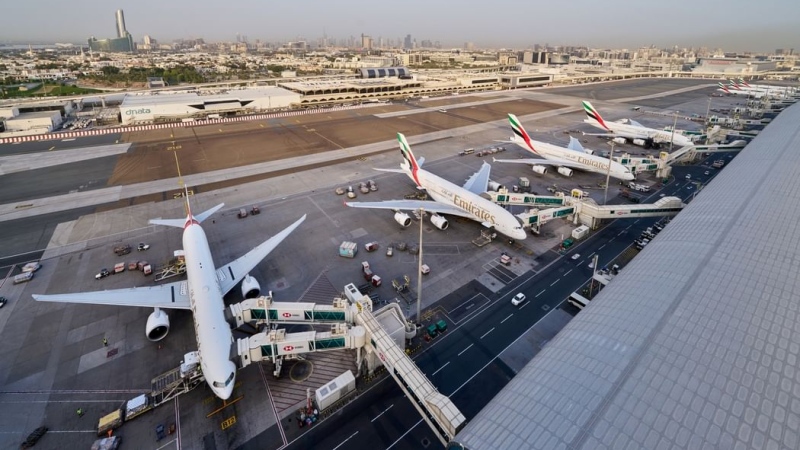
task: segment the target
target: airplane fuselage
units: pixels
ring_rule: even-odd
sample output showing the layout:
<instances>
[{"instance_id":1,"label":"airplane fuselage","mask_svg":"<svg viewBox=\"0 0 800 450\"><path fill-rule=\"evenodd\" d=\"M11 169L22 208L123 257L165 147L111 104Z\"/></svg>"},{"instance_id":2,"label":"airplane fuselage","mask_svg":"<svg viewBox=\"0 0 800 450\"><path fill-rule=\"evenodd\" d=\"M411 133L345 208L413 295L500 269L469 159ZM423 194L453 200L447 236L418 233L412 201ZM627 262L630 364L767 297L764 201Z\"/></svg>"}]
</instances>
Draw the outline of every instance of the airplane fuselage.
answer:
<instances>
[{"instance_id":1,"label":"airplane fuselage","mask_svg":"<svg viewBox=\"0 0 800 450\"><path fill-rule=\"evenodd\" d=\"M191 309L193 314L195 333L202 371L207 383L218 398L227 399L231 395L235 379L236 365L228 358L233 340L231 330L224 316L223 295L216 274L216 270L206 236L201 226L195 222L189 224L184 230L182 239L185 256L187 279Z\"/></svg>"},{"instance_id":2,"label":"airplane fuselage","mask_svg":"<svg viewBox=\"0 0 800 450\"><path fill-rule=\"evenodd\" d=\"M497 231L514 239L525 239L526 235L519 221L508 211L491 201L424 170L417 170L417 177L420 183L432 199L440 203L452 205L470 214L478 222L491 224Z\"/></svg>"},{"instance_id":3,"label":"airplane fuselage","mask_svg":"<svg viewBox=\"0 0 800 450\"><path fill-rule=\"evenodd\" d=\"M566 160L583 166L582 170L593 172L605 175L609 172L609 163L610 165L610 176L620 179L627 180L635 179L630 170L621 164L603 157L568 149L565 149L548 143L530 140L536 151L532 153L542 158L552 160ZM530 151L525 142L516 136L511 139L524 149Z\"/></svg>"},{"instance_id":4,"label":"airplane fuselage","mask_svg":"<svg viewBox=\"0 0 800 450\"><path fill-rule=\"evenodd\" d=\"M605 122L609 129L616 135L630 139L652 139L653 142L662 143L668 143L672 140L675 145L684 146L693 144L690 138L681 134L676 132L673 138L673 133L645 127L641 127L617 122ZM608 130L593 120L585 119L584 122L608 132Z\"/></svg>"}]
</instances>

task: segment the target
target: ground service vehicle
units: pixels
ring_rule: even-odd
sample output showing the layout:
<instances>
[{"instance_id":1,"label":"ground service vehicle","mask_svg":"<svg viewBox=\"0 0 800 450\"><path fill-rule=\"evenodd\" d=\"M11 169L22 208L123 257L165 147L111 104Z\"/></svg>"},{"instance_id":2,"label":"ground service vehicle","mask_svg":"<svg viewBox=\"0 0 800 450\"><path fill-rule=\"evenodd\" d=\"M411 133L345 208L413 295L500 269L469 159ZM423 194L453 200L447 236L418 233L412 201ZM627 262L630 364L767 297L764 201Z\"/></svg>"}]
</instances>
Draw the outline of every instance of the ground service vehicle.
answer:
<instances>
[{"instance_id":1,"label":"ground service vehicle","mask_svg":"<svg viewBox=\"0 0 800 450\"><path fill-rule=\"evenodd\" d=\"M18 284L30 281L33 277L33 272L25 272L14 276L13 280L13 284Z\"/></svg>"},{"instance_id":2,"label":"ground service vehicle","mask_svg":"<svg viewBox=\"0 0 800 450\"><path fill-rule=\"evenodd\" d=\"M109 270L105 269L101 269L95 276L96 279L98 280L106 277L110 275L110 274Z\"/></svg>"},{"instance_id":3,"label":"ground service vehicle","mask_svg":"<svg viewBox=\"0 0 800 450\"><path fill-rule=\"evenodd\" d=\"M131 246L128 244L123 244L121 245L115 246L113 251L116 255L121 256L125 255L131 252Z\"/></svg>"}]
</instances>

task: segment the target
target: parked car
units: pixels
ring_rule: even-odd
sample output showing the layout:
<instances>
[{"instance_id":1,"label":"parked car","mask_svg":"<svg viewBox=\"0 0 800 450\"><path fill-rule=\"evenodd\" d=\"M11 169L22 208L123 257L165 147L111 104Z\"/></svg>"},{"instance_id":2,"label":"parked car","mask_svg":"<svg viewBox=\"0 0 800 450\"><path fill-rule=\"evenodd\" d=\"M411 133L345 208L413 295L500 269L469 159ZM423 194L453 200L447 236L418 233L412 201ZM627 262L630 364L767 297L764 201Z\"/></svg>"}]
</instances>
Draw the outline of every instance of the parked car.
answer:
<instances>
[{"instance_id":1,"label":"parked car","mask_svg":"<svg viewBox=\"0 0 800 450\"><path fill-rule=\"evenodd\" d=\"M526 300L526 298L525 294L521 293L517 293L512 299L511 301L512 305L517 306L519 305Z\"/></svg>"},{"instance_id":2,"label":"parked car","mask_svg":"<svg viewBox=\"0 0 800 450\"><path fill-rule=\"evenodd\" d=\"M149 249L150 247L150 245L145 243L139 243L137 247L137 251L145 251Z\"/></svg>"},{"instance_id":3,"label":"parked car","mask_svg":"<svg viewBox=\"0 0 800 450\"><path fill-rule=\"evenodd\" d=\"M386 252L386 256L389 257L393 256L393 246L389 245L391 246L388 246Z\"/></svg>"},{"instance_id":4,"label":"parked car","mask_svg":"<svg viewBox=\"0 0 800 450\"><path fill-rule=\"evenodd\" d=\"M7 303L7 299L5 297L1 297L0 295L0 308L1 308Z\"/></svg>"},{"instance_id":5,"label":"parked car","mask_svg":"<svg viewBox=\"0 0 800 450\"><path fill-rule=\"evenodd\" d=\"M106 277L110 275L110 271L108 269L102 268L95 276L95 278L98 280Z\"/></svg>"}]
</instances>

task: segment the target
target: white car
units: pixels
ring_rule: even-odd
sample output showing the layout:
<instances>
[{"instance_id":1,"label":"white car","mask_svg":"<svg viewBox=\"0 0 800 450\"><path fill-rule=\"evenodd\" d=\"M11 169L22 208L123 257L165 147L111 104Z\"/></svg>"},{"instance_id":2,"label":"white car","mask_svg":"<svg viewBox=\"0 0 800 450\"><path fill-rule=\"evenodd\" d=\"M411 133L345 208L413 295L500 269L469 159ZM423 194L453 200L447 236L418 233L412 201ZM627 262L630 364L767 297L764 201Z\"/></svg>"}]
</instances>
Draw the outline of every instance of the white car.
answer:
<instances>
[{"instance_id":1,"label":"white car","mask_svg":"<svg viewBox=\"0 0 800 450\"><path fill-rule=\"evenodd\" d=\"M710 171L706 171L705 170L704 175L709 175L710 173Z\"/></svg>"},{"instance_id":2,"label":"white car","mask_svg":"<svg viewBox=\"0 0 800 450\"><path fill-rule=\"evenodd\" d=\"M511 301L512 305L517 306L519 305L526 300L526 298L525 294L521 293L517 293L512 299Z\"/></svg>"},{"instance_id":3,"label":"white car","mask_svg":"<svg viewBox=\"0 0 800 450\"><path fill-rule=\"evenodd\" d=\"M692 178L691 175L692 174L688 174L684 177L688 180L690 180Z\"/></svg>"},{"instance_id":4,"label":"white car","mask_svg":"<svg viewBox=\"0 0 800 450\"><path fill-rule=\"evenodd\" d=\"M576 260L580 258L581 255L577 253L575 254L571 257L572 260Z\"/></svg>"}]
</instances>

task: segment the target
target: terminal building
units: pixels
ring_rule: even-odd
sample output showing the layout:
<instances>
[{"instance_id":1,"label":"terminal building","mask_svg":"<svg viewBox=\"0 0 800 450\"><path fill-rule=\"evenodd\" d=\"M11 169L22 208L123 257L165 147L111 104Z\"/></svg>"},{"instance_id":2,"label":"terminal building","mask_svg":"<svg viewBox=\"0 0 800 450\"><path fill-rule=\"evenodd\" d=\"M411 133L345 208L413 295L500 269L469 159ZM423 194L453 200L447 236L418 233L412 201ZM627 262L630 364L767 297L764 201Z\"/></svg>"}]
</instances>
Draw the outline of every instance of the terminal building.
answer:
<instances>
[{"instance_id":1,"label":"terminal building","mask_svg":"<svg viewBox=\"0 0 800 450\"><path fill-rule=\"evenodd\" d=\"M798 295L800 242L794 238L800 225L800 211L792 202L800 187L797 170L800 165L800 104L783 111L630 263L587 306L558 333L450 443L448 449L796 449L800 447L800 303Z\"/></svg>"},{"instance_id":2,"label":"terminal building","mask_svg":"<svg viewBox=\"0 0 800 450\"><path fill-rule=\"evenodd\" d=\"M163 93L144 95L126 95L120 107L120 120L123 125L180 121L183 120L215 118L244 114L250 114L288 108L299 105L301 96L294 92L277 87L261 87L237 90L232 90L219 94L203 95L198 92L169 94Z\"/></svg>"}]
</instances>

